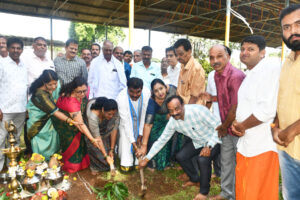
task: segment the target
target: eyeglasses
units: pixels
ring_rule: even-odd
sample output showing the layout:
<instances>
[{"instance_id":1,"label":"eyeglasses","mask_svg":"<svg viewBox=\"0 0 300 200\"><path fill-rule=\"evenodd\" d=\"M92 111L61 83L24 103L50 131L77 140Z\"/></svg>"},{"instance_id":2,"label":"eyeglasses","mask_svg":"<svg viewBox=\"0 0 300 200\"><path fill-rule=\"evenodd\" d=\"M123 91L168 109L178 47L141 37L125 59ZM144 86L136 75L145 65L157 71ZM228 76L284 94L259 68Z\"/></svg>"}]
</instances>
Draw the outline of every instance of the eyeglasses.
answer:
<instances>
[{"instance_id":1,"label":"eyeglasses","mask_svg":"<svg viewBox=\"0 0 300 200\"><path fill-rule=\"evenodd\" d=\"M74 91L78 94L84 94L88 91L86 90L80 90L78 91Z\"/></svg>"}]
</instances>

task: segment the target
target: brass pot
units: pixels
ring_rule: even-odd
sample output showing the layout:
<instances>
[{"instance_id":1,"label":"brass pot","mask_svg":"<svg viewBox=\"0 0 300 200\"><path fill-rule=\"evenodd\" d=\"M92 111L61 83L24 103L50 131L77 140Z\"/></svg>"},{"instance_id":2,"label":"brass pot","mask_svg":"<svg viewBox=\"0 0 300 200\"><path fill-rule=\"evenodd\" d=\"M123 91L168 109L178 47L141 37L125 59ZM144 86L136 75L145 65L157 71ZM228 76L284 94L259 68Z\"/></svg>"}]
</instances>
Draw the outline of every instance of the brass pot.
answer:
<instances>
[{"instance_id":1,"label":"brass pot","mask_svg":"<svg viewBox=\"0 0 300 200\"><path fill-rule=\"evenodd\" d=\"M0 176L0 184L8 184L11 180L11 179L7 173L1 173Z\"/></svg>"},{"instance_id":2,"label":"brass pot","mask_svg":"<svg viewBox=\"0 0 300 200\"><path fill-rule=\"evenodd\" d=\"M31 178L26 177L22 182L22 184L21 184L24 190L30 192L30 193L34 193L39 190L40 182L40 177L35 175ZM25 181L26 179L27 181L27 182Z\"/></svg>"},{"instance_id":3,"label":"brass pot","mask_svg":"<svg viewBox=\"0 0 300 200\"><path fill-rule=\"evenodd\" d=\"M64 177L62 172L50 172L49 174L48 172L46 179L50 185L51 186L53 187L61 183L62 182Z\"/></svg>"}]
</instances>

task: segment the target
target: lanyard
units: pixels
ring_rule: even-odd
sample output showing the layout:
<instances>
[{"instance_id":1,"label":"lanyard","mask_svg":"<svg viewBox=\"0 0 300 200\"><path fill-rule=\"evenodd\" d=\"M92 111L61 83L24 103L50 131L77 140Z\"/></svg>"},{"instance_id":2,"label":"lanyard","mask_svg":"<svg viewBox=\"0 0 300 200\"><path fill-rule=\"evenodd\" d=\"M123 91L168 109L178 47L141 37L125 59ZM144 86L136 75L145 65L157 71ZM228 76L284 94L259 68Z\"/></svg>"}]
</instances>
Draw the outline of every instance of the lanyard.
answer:
<instances>
[{"instance_id":1,"label":"lanyard","mask_svg":"<svg viewBox=\"0 0 300 200\"><path fill-rule=\"evenodd\" d=\"M130 112L132 121L132 125L134 137L136 141L137 141L137 140L139 133L140 118L143 102L143 94L142 94L140 99L139 97L138 104L138 110L136 111L131 101L129 94L127 92L128 97ZM135 123L134 116L136 116L136 125ZM132 145L131 150L133 153L133 147Z\"/></svg>"}]
</instances>

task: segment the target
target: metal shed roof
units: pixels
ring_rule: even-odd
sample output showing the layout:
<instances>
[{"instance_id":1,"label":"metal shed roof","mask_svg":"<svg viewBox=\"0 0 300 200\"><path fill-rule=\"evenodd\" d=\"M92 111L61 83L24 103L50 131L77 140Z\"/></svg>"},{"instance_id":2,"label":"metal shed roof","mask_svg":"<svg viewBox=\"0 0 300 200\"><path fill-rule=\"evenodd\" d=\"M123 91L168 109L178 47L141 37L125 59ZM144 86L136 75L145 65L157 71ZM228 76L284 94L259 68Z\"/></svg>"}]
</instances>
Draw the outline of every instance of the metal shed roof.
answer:
<instances>
[{"instance_id":1,"label":"metal shed roof","mask_svg":"<svg viewBox=\"0 0 300 200\"><path fill-rule=\"evenodd\" d=\"M225 30L226 0L135 0L135 19L134 24L135 28L140 28L166 32L182 34L214 39L224 40ZM128 12L129 4L128 0L0 0L0 11L10 13L43 17L53 17L53 19L64 19L74 21L116 26L128 27ZM278 18L280 12L285 6L285 0L231 0L231 8L239 13L247 19L255 34L261 35L265 36L268 46L276 47L281 45L281 32ZM239 19L231 14L230 41L235 42L240 42L243 37L250 34L248 27ZM299 0L290 0L290 4L299 3Z\"/></svg>"}]
</instances>

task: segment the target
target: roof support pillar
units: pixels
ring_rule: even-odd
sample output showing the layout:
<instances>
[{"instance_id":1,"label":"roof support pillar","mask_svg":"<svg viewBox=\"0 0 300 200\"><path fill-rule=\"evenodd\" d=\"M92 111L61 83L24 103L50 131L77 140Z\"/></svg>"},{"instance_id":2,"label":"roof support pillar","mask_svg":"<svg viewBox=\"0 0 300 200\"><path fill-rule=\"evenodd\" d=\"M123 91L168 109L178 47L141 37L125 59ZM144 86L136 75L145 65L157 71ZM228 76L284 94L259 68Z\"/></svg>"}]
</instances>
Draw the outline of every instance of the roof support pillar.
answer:
<instances>
[{"instance_id":1,"label":"roof support pillar","mask_svg":"<svg viewBox=\"0 0 300 200\"><path fill-rule=\"evenodd\" d=\"M230 18L231 10L230 12L231 4L231 0L226 0L226 21L225 36L225 45L228 46L229 46L229 42L230 30Z\"/></svg>"},{"instance_id":2,"label":"roof support pillar","mask_svg":"<svg viewBox=\"0 0 300 200\"><path fill-rule=\"evenodd\" d=\"M50 42L51 56L52 61L53 59L53 20L51 15L50 20Z\"/></svg>"},{"instance_id":3,"label":"roof support pillar","mask_svg":"<svg viewBox=\"0 0 300 200\"><path fill-rule=\"evenodd\" d=\"M134 25L134 0L129 0L129 50L132 46L133 35Z\"/></svg>"},{"instance_id":4,"label":"roof support pillar","mask_svg":"<svg viewBox=\"0 0 300 200\"><path fill-rule=\"evenodd\" d=\"M149 29L148 36L148 46L151 46L151 29Z\"/></svg>"},{"instance_id":5,"label":"roof support pillar","mask_svg":"<svg viewBox=\"0 0 300 200\"><path fill-rule=\"evenodd\" d=\"M282 44L281 59L281 63L283 63L285 56L285 44L282 40ZM285 7L288 7L289 5L289 0L285 0Z\"/></svg>"}]
</instances>

